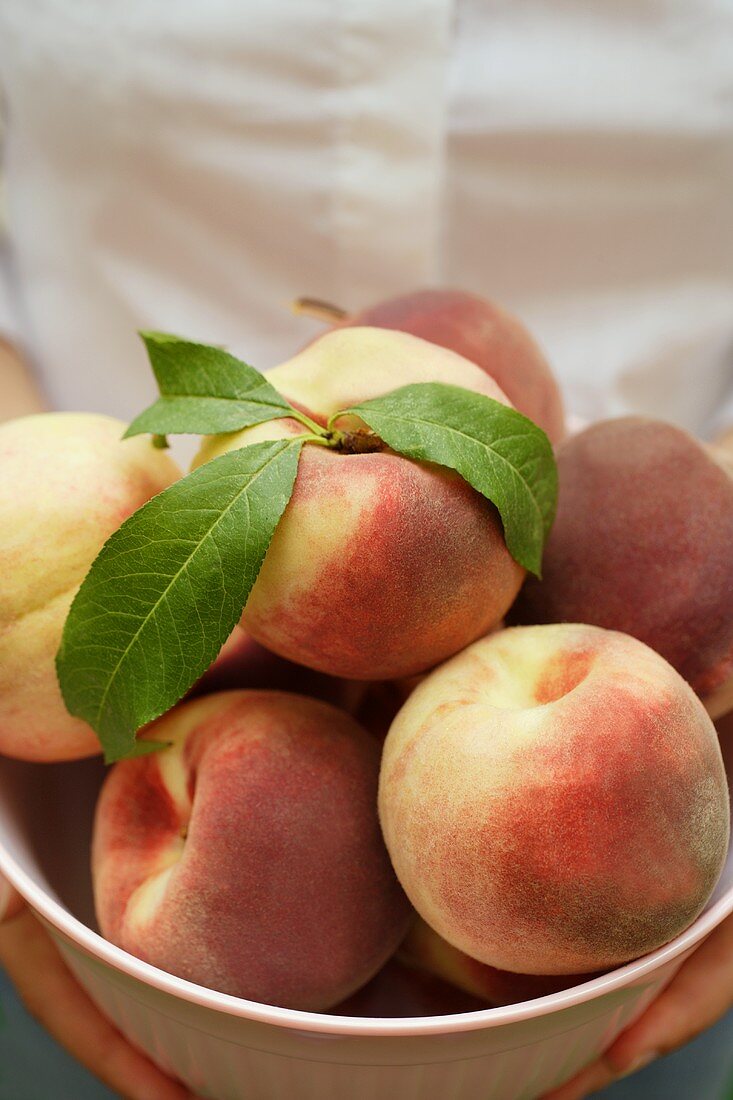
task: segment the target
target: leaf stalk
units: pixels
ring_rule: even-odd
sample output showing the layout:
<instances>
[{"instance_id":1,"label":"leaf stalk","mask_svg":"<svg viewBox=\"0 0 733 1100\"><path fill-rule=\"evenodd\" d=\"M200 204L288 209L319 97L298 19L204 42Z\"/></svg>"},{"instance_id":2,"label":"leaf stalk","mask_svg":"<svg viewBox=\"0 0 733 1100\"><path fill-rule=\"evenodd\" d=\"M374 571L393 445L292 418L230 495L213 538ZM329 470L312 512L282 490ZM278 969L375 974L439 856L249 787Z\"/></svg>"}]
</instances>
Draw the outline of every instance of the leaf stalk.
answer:
<instances>
[{"instance_id":1,"label":"leaf stalk","mask_svg":"<svg viewBox=\"0 0 733 1100\"><path fill-rule=\"evenodd\" d=\"M329 430L316 422L306 414L299 410L295 409L288 414L291 418L296 419L316 435L326 438L330 436Z\"/></svg>"}]
</instances>

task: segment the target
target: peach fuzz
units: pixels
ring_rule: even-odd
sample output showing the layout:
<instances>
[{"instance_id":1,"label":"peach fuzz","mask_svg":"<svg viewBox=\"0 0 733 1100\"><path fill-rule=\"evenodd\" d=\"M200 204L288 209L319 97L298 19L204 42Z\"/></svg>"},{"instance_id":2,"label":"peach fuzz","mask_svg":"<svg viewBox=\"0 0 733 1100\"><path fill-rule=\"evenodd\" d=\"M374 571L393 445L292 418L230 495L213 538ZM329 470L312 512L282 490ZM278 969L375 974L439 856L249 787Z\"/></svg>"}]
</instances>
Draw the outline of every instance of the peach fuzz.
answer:
<instances>
[{"instance_id":1,"label":"peach fuzz","mask_svg":"<svg viewBox=\"0 0 733 1100\"><path fill-rule=\"evenodd\" d=\"M165 452L155 448L146 436L122 441L125 424L108 416L54 412L17 419L0 426L0 572L4 580L0 597L0 753L28 760L57 761L79 758L101 751L96 735L86 723L68 714L60 693L54 663L66 616L79 585L105 541L131 513L180 477L179 469Z\"/></svg>"},{"instance_id":2,"label":"peach fuzz","mask_svg":"<svg viewBox=\"0 0 733 1100\"><path fill-rule=\"evenodd\" d=\"M553 443L559 442L564 434L564 410L558 386L538 345L520 320L495 303L468 292L447 288L433 288L420 290L383 301L338 321L337 326L373 326L407 332L457 353L481 367L500 387L515 407L543 428Z\"/></svg>"},{"instance_id":3,"label":"peach fuzz","mask_svg":"<svg viewBox=\"0 0 733 1100\"><path fill-rule=\"evenodd\" d=\"M497 510L456 474L436 466L412 462L386 449L364 454L339 453L313 444L304 445L293 495L276 531L244 613L242 625L257 641L284 657L332 675L352 679L387 680L413 675L437 664L491 629L512 604L525 573L509 554ZM320 422L348 406L413 382L449 382L505 402L506 398L491 379L475 365L446 350L404 333L352 328L328 334L287 363L269 372L269 381L294 404ZM205 441L196 464L250 443L302 434L303 426L288 418Z\"/></svg>"},{"instance_id":4,"label":"peach fuzz","mask_svg":"<svg viewBox=\"0 0 733 1100\"><path fill-rule=\"evenodd\" d=\"M580 621L632 634L662 654L702 697L712 694L733 670L733 481L723 465L689 434L671 424L640 417L626 417L597 423L564 443L558 451L559 497L557 516L544 552L542 581L529 580L511 613L514 623Z\"/></svg>"},{"instance_id":5,"label":"peach fuzz","mask_svg":"<svg viewBox=\"0 0 733 1100\"><path fill-rule=\"evenodd\" d=\"M327 704L280 692L243 691L218 694L186 703L149 726L145 736L172 743L166 751L118 763L105 781L97 808L93 840L93 878L98 919L103 934L120 947L165 970L218 991L289 1008L323 1010L337 1003L369 980L395 950L412 915L389 862L375 811L380 748L348 715Z\"/></svg>"},{"instance_id":6,"label":"peach fuzz","mask_svg":"<svg viewBox=\"0 0 733 1100\"><path fill-rule=\"evenodd\" d=\"M664 659L635 638L591 626L563 624L509 629L478 642L428 676L411 695L390 729L384 748L379 798L383 831L398 877L418 912L440 936L472 958L499 969L538 975L580 974L614 967L666 943L685 928L703 908L720 874L727 848L729 825L727 785L715 729L695 693Z\"/></svg>"}]
</instances>

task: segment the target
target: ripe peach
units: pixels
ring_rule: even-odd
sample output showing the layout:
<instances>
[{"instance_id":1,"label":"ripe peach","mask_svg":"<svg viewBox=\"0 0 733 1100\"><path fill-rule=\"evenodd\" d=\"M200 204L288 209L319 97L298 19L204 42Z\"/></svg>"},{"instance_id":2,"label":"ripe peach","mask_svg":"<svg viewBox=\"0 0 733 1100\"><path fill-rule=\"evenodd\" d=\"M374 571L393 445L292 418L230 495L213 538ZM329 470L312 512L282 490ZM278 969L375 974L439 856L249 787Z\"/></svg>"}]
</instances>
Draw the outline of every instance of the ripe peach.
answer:
<instances>
[{"instance_id":1,"label":"ripe peach","mask_svg":"<svg viewBox=\"0 0 733 1100\"><path fill-rule=\"evenodd\" d=\"M269 649L301 664L348 679L388 680L423 671L487 632L505 613L520 587L525 571L509 556L497 510L456 474L436 466L409 461L384 447L372 453L341 453L314 445L304 446L293 495L274 536L241 622L250 634ZM405 333L353 328L328 334L267 376L280 392L320 422L349 405L413 382L447 381L503 401L507 400L493 381L475 365L450 352ZM293 420L279 420L205 442L196 464L252 442L301 434L304 428Z\"/></svg>"},{"instance_id":2,"label":"ripe peach","mask_svg":"<svg viewBox=\"0 0 733 1100\"><path fill-rule=\"evenodd\" d=\"M227 641L214 662L188 694L189 698L224 690L245 689L264 689L293 692L330 703L344 710L381 743L385 738L392 721L413 686L413 680L372 682L340 679L297 664L273 653L257 642L239 625Z\"/></svg>"},{"instance_id":3,"label":"ripe peach","mask_svg":"<svg viewBox=\"0 0 733 1100\"><path fill-rule=\"evenodd\" d=\"M444 939L473 958L500 969L532 974L576 974L607 969L660 946L684 929L702 909L720 873L728 843L728 792L716 732L699 699L664 659L635 638L585 625L566 624L509 629L480 641L425 678L398 714L385 741L379 799L384 836L400 881L419 913Z\"/></svg>"},{"instance_id":4,"label":"ripe peach","mask_svg":"<svg viewBox=\"0 0 733 1100\"><path fill-rule=\"evenodd\" d=\"M330 1010L339 1015L363 1017L392 1018L443 1015L481 1010L487 1007L485 998L474 995L424 969L403 963L393 956L372 980L345 1001Z\"/></svg>"},{"instance_id":5,"label":"ripe peach","mask_svg":"<svg viewBox=\"0 0 733 1100\"><path fill-rule=\"evenodd\" d=\"M501 307L472 293L446 288L436 288L417 291L384 301L337 321L337 327L354 326L373 326L407 332L457 353L481 367L500 387L515 407L543 428L554 444L564 436L564 414L561 396L556 382L540 349L524 325L513 315Z\"/></svg>"},{"instance_id":6,"label":"ripe peach","mask_svg":"<svg viewBox=\"0 0 733 1100\"><path fill-rule=\"evenodd\" d=\"M356 705L350 711L363 727L369 731L379 742L383 743L393 720L413 687L413 678L408 680L375 682L367 685L363 696L356 701Z\"/></svg>"},{"instance_id":7,"label":"ripe peach","mask_svg":"<svg viewBox=\"0 0 733 1100\"><path fill-rule=\"evenodd\" d=\"M338 1002L369 980L396 948L407 927L411 912L392 870L379 830L375 803L379 764L379 746L348 715L324 703L280 692L240 691L207 696L184 704L149 726L147 736L172 743L167 751L117 763L104 784L97 810L93 842L93 873L98 920L103 934L126 950L174 974L222 992L292 1008L322 1010Z\"/></svg>"},{"instance_id":8,"label":"ripe peach","mask_svg":"<svg viewBox=\"0 0 733 1100\"><path fill-rule=\"evenodd\" d=\"M398 960L411 967L440 979L494 1006L508 1005L545 996L588 980L594 975L543 975L525 974L497 969L470 957L450 944L436 933L428 924L418 918L411 926L398 951Z\"/></svg>"},{"instance_id":9,"label":"ripe peach","mask_svg":"<svg viewBox=\"0 0 733 1100\"><path fill-rule=\"evenodd\" d=\"M558 451L559 511L545 550L542 582L529 581L512 611L512 621L523 623L581 621L629 633L654 648L672 664L701 696L715 691L733 668L733 479L694 438L675 426L640 417L626 417L597 423L564 443Z\"/></svg>"},{"instance_id":10,"label":"ripe peach","mask_svg":"<svg viewBox=\"0 0 733 1100\"><path fill-rule=\"evenodd\" d=\"M216 659L190 692L188 698L220 691L239 689L263 689L292 692L331 703L343 709L357 719L361 725L368 727L367 718L371 715L372 707L365 702L370 688L381 689L382 685L341 679L310 669L272 653L253 639L245 630L238 626L226 642ZM361 712L365 707L365 717Z\"/></svg>"},{"instance_id":11,"label":"ripe peach","mask_svg":"<svg viewBox=\"0 0 733 1100\"><path fill-rule=\"evenodd\" d=\"M708 712L714 720L718 719L733 712L733 664L723 680L710 692L703 694L702 698ZM726 472L733 481L733 430L729 430L705 448L713 458Z\"/></svg>"},{"instance_id":12,"label":"ripe peach","mask_svg":"<svg viewBox=\"0 0 733 1100\"><path fill-rule=\"evenodd\" d=\"M22 418L0 425L0 572L4 580L0 597L0 752L26 760L51 761L79 758L101 751L96 735L86 723L67 714L59 689L54 662L66 616L79 584L105 541L130 514L181 476L168 454L153 447L148 437L121 440L126 425L109 417L88 414L52 413Z\"/></svg>"}]
</instances>

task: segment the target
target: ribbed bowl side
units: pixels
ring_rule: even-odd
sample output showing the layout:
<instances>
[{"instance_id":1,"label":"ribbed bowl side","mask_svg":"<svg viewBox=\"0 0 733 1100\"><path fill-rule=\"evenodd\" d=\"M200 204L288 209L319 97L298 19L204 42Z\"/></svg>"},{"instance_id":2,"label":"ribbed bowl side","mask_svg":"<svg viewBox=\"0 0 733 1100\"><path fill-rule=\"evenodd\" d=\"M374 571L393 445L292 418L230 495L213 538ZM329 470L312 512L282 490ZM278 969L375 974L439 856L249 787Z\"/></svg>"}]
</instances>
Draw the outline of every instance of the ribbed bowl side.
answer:
<instances>
[{"instance_id":1,"label":"ribbed bowl side","mask_svg":"<svg viewBox=\"0 0 733 1100\"><path fill-rule=\"evenodd\" d=\"M683 961L680 957L654 972L653 977L581 1004L523 1021L490 1028L416 1036L342 1035L301 1031L233 1016L177 998L109 967L50 929L70 967L102 1010L137 1047L208 1100L371 1100L489 1100L533 1100L577 1071L597 1055L646 1007Z\"/></svg>"}]
</instances>

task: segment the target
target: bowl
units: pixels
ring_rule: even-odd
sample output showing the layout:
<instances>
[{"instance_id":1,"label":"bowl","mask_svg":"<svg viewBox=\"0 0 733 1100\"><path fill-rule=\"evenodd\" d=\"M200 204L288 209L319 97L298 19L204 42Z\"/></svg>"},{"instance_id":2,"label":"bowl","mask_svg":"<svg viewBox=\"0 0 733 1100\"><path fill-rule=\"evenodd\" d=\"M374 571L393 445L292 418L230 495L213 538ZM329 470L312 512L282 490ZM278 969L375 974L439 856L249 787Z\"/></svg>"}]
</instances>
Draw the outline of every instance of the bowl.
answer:
<instances>
[{"instance_id":1,"label":"bowl","mask_svg":"<svg viewBox=\"0 0 733 1100\"><path fill-rule=\"evenodd\" d=\"M559 993L506 1007L430 1014L431 1000L395 977L389 967L372 983L370 992L349 1002L353 1006L327 1014L288 1010L225 995L182 980L141 961L103 939L95 928L88 863L92 814L104 767L96 760L59 765L37 765L0 758L0 869L42 920L72 971L101 1009L134 1044L197 1093L212 1100L377 1100L477 1100L531 1100L564 1081L605 1049L651 1002L697 945L733 910L733 857L730 852L721 879L703 914L677 939L637 961Z\"/></svg>"}]
</instances>

